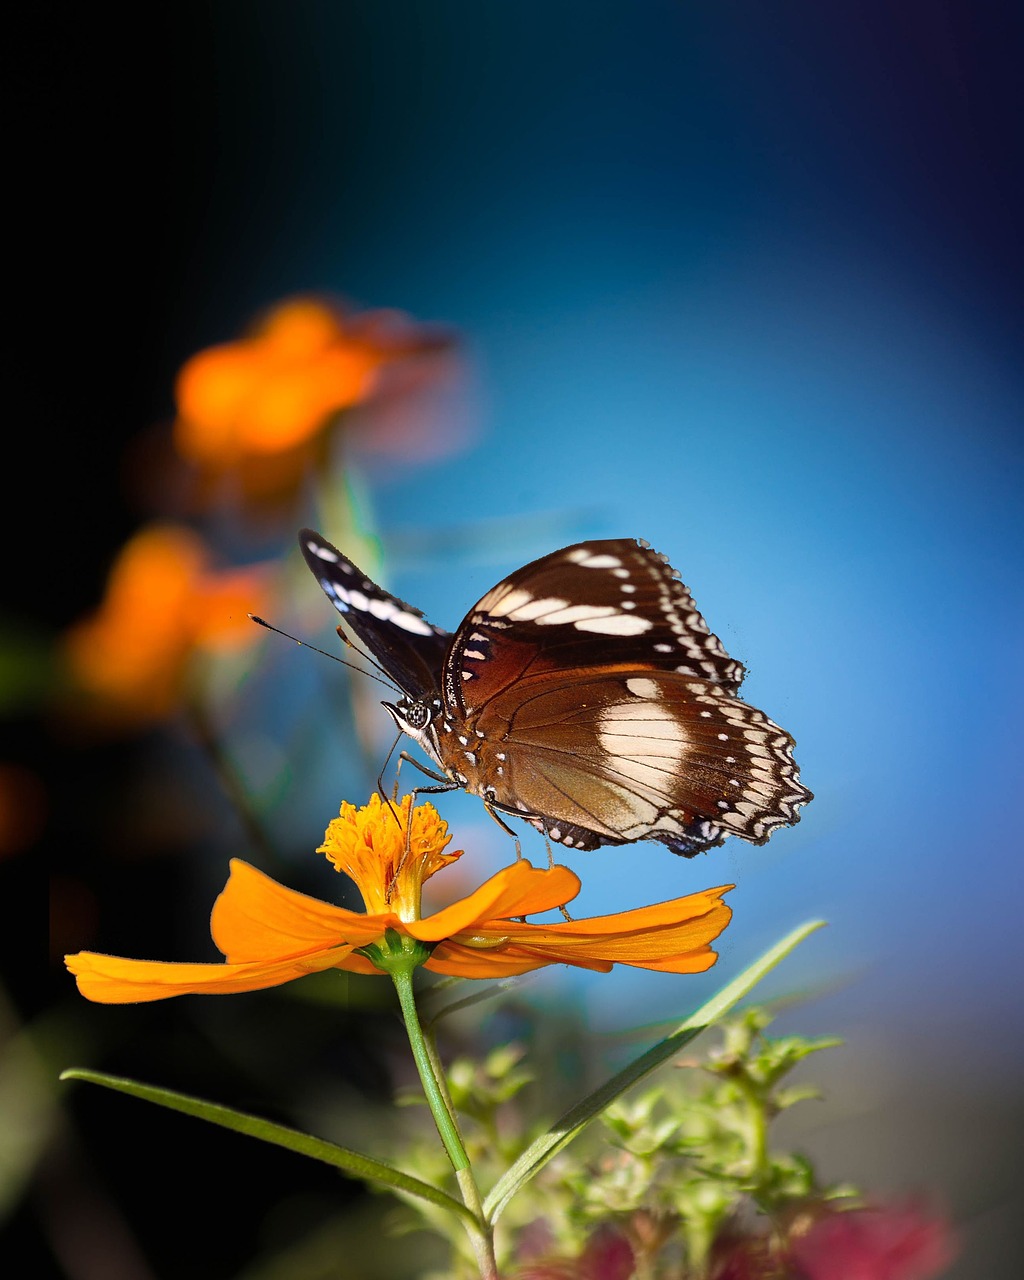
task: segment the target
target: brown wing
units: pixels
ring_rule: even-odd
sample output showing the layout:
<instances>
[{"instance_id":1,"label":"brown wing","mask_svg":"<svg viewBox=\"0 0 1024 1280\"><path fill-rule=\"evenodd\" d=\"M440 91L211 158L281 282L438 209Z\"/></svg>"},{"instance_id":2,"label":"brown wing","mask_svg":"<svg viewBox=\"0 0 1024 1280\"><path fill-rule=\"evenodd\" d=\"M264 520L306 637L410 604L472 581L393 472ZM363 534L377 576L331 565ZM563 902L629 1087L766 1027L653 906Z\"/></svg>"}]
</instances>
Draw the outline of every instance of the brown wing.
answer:
<instances>
[{"instance_id":1,"label":"brown wing","mask_svg":"<svg viewBox=\"0 0 1024 1280\"><path fill-rule=\"evenodd\" d=\"M522 567L487 593L457 630L445 663L444 696L448 711L461 718L483 705L509 682L548 671L593 668L628 670L644 667L711 680L735 694L745 674L742 664L730 658L697 609L693 599L665 557L632 539L610 539L569 546Z\"/></svg>"},{"instance_id":2,"label":"brown wing","mask_svg":"<svg viewBox=\"0 0 1024 1280\"><path fill-rule=\"evenodd\" d=\"M778 827L794 823L811 793L799 783L792 738L762 712L741 701L712 680L639 668L611 673L596 671L550 672L511 682L470 723L502 758L501 776L491 776L496 806L535 821L553 839L582 848L645 839L658 840L687 855L711 846L728 833L761 845Z\"/></svg>"}]
</instances>

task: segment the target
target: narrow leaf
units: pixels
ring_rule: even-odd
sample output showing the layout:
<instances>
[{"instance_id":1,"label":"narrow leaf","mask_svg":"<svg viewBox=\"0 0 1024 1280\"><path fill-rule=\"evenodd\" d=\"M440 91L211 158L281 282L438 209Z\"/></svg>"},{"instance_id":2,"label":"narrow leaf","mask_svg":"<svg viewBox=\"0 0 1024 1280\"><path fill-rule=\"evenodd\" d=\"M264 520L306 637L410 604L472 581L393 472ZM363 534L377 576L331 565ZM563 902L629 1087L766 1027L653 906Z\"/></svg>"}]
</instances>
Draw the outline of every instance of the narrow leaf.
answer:
<instances>
[{"instance_id":1,"label":"narrow leaf","mask_svg":"<svg viewBox=\"0 0 1024 1280\"><path fill-rule=\"evenodd\" d=\"M497 1182L483 1204L488 1222L495 1222L512 1196L607 1107L627 1090L678 1053L698 1035L730 1010L752 990L763 977L813 932L824 925L825 921L813 921L795 929L734 980L728 984L670 1034L575 1105L543 1135L532 1143Z\"/></svg>"},{"instance_id":2,"label":"narrow leaf","mask_svg":"<svg viewBox=\"0 0 1024 1280\"><path fill-rule=\"evenodd\" d=\"M425 1020L425 1025L434 1028L445 1018L455 1013L466 1009L484 1001L496 998L504 994L509 990L522 985L523 976L529 977L533 975L518 975L475 990L468 995L443 1006Z\"/></svg>"},{"instance_id":3,"label":"narrow leaf","mask_svg":"<svg viewBox=\"0 0 1024 1280\"><path fill-rule=\"evenodd\" d=\"M381 1182L396 1190L427 1200L476 1223L474 1215L461 1203L445 1193L382 1162L327 1141L252 1115L169 1090L81 1068L71 1068L61 1072L60 1080L78 1079L128 1094L322 1161L365 1181Z\"/></svg>"}]
</instances>

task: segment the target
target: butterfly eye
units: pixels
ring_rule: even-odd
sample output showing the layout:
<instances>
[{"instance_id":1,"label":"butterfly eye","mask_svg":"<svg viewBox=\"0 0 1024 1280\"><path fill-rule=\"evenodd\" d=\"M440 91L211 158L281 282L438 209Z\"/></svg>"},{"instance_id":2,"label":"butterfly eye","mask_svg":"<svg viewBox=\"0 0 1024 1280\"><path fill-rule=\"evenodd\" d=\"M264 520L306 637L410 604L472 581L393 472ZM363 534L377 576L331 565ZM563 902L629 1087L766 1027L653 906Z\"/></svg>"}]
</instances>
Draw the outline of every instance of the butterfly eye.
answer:
<instances>
[{"instance_id":1,"label":"butterfly eye","mask_svg":"<svg viewBox=\"0 0 1024 1280\"><path fill-rule=\"evenodd\" d=\"M430 722L432 718L432 713L429 707L423 702L399 703L399 710L403 718L410 728L417 730L425 728Z\"/></svg>"}]
</instances>

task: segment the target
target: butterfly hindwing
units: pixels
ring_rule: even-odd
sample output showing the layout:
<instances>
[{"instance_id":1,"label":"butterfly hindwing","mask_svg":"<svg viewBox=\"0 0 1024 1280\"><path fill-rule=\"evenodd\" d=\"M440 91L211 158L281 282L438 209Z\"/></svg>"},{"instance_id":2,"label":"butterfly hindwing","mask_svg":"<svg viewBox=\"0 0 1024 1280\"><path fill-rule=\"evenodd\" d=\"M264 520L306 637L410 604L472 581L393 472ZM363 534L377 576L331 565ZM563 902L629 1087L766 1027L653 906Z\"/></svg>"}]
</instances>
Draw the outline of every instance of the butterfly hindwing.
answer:
<instances>
[{"instance_id":1,"label":"butterfly hindwing","mask_svg":"<svg viewBox=\"0 0 1024 1280\"><path fill-rule=\"evenodd\" d=\"M798 782L791 737L760 712L713 682L673 673L640 670L613 674L580 673L570 682L548 675L529 682L530 695L499 694L474 722L488 742L502 739L510 766L507 787L496 787L498 802L545 819L544 825L551 838L565 842L562 826L570 827L568 842L586 848L580 833L591 832L600 844L655 838L687 854L719 842L725 833L763 844L777 827L797 821L797 808L810 796Z\"/></svg>"}]
</instances>

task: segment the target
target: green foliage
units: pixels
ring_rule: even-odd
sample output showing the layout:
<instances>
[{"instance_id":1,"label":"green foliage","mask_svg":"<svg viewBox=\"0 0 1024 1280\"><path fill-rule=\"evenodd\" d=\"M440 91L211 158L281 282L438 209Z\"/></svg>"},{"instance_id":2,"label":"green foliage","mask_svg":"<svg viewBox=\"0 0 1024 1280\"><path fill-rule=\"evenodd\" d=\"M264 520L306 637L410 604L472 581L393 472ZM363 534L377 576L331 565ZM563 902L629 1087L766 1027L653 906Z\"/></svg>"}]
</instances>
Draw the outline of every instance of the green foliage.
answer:
<instances>
[{"instance_id":1,"label":"green foliage","mask_svg":"<svg viewBox=\"0 0 1024 1280\"><path fill-rule=\"evenodd\" d=\"M811 1055L839 1044L838 1040L766 1036L771 1017L763 1008L750 1008L721 1023L717 1040L701 1058L680 1059L653 1084L610 1102L585 1140L548 1162L510 1203L496 1242L501 1275L513 1275L520 1247L527 1235L542 1237L553 1257L578 1258L597 1229L612 1227L632 1245L638 1276L701 1278L710 1275L715 1242L753 1216L782 1242L787 1228L801 1214L853 1193L846 1187L820 1185L809 1162L799 1153L772 1151L768 1138L771 1122L790 1106L819 1096L815 1089L791 1083L791 1073ZM448 1068L451 1096L480 1184L489 1185L515 1156L527 1149L545 1118L530 1114L546 1090L541 1066L536 1081L521 1065L527 1050L521 1044L494 1049L480 1062L461 1056ZM427 1202L408 1201L421 1222L448 1233L457 1256L445 1275L451 1280L478 1275L452 1221ZM436 1136L425 1129L408 1148L390 1158L431 1181L445 1172L436 1159Z\"/></svg>"}]
</instances>

